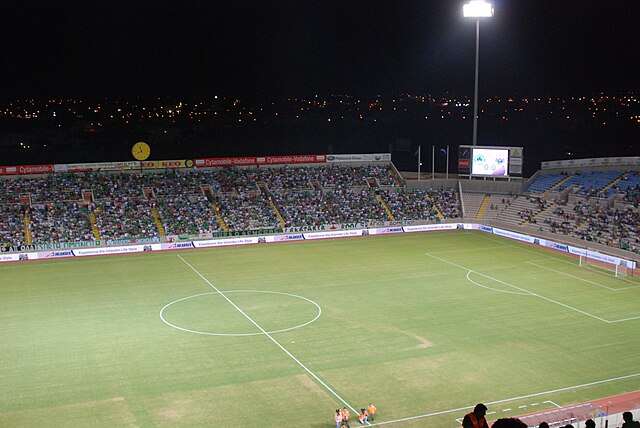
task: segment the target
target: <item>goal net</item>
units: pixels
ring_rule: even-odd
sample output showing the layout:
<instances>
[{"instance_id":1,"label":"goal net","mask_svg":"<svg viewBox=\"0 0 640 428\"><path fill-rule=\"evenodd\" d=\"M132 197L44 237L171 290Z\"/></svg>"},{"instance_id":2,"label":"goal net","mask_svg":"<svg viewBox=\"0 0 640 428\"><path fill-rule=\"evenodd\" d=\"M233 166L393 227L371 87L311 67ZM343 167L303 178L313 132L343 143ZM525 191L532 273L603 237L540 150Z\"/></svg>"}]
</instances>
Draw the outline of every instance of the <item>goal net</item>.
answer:
<instances>
[{"instance_id":1,"label":"goal net","mask_svg":"<svg viewBox=\"0 0 640 428\"><path fill-rule=\"evenodd\" d=\"M584 255L580 255L579 259L579 263L581 267L590 267L609 272L616 277L622 277L633 276L633 269L627 267L625 260L620 260L618 263L614 262L610 262L592 258Z\"/></svg>"}]
</instances>

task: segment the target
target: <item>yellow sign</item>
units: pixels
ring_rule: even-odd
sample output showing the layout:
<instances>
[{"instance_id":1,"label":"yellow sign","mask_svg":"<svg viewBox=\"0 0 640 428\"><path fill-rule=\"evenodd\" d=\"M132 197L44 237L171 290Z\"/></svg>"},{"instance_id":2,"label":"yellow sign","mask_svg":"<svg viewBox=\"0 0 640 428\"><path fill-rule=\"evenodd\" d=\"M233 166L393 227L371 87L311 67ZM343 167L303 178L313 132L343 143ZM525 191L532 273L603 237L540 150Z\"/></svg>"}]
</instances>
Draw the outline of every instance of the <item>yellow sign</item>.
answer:
<instances>
[{"instance_id":1,"label":"yellow sign","mask_svg":"<svg viewBox=\"0 0 640 428\"><path fill-rule=\"evenodd\" d=\"M148 169L153 168L182 168L190 166L191 160L165 160L163 161L149 161L141 162L141 166Z\"/></svg>"}]
</instances>

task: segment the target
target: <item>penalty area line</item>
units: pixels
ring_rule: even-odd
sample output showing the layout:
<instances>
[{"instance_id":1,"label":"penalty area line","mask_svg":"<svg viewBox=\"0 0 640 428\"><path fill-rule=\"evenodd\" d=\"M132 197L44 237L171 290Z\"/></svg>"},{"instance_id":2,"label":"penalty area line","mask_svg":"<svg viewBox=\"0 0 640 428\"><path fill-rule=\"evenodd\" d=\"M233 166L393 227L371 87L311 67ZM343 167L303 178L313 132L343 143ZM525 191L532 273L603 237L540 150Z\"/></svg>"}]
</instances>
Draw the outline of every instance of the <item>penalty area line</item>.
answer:
<instances>
[{"instance_id":1,"label":"penalty area line","mask_svg":"<svg viewBox=\"0 0 640 428\"><path fill-rule=\"evenodd\" d=\"M455 263L441 258L429 253L424 254L428 256L464 270L475 273L502 284L506 285L529 295L534 296L582 314L608 324L619 321L611 321L589 313L587 312L571 306L557 301L517 286L481 273Z\"/></svg>"}]
</instances>

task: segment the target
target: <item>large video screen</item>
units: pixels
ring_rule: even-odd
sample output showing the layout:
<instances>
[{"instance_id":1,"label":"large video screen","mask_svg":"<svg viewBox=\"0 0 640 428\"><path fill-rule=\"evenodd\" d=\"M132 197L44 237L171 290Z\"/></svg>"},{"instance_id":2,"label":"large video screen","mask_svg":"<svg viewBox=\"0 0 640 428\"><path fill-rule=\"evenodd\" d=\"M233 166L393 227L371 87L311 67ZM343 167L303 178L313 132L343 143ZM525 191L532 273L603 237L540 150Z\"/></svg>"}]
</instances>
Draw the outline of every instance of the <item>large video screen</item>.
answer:
<instances>
[{"instance_id":1,"label":"large video screen","mask_svg":"<svg viewBox=\"0 0 640 428\"><path fill-rule=\"evenodd\" d=\"M508 169L509 155L509 149L485 148L473 148L472 150L471 175L501 177L508 177L509 167Z\"/></svg>"}]
</instances>

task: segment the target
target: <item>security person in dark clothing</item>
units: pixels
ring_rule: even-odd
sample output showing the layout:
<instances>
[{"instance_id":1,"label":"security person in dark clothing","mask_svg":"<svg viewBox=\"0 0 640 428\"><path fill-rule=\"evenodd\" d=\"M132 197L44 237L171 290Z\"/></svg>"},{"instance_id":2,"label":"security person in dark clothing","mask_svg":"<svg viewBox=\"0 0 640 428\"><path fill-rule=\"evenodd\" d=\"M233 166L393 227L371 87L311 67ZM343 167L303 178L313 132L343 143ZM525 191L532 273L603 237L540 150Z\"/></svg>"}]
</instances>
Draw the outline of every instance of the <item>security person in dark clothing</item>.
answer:
<instances>
[{"instance_id":1,"label":"security person in dark clothing","mask_svg":"<svg viewBox=\"0 0 640 428\"><path fill-rule=\"evenodd\" d=\"M480 403L474 407L474 411L466 415L463 420L462 427L465 428L489 428L487 422L485 418L487 408L484 404Z\"/></svg>"}]
</instances>

